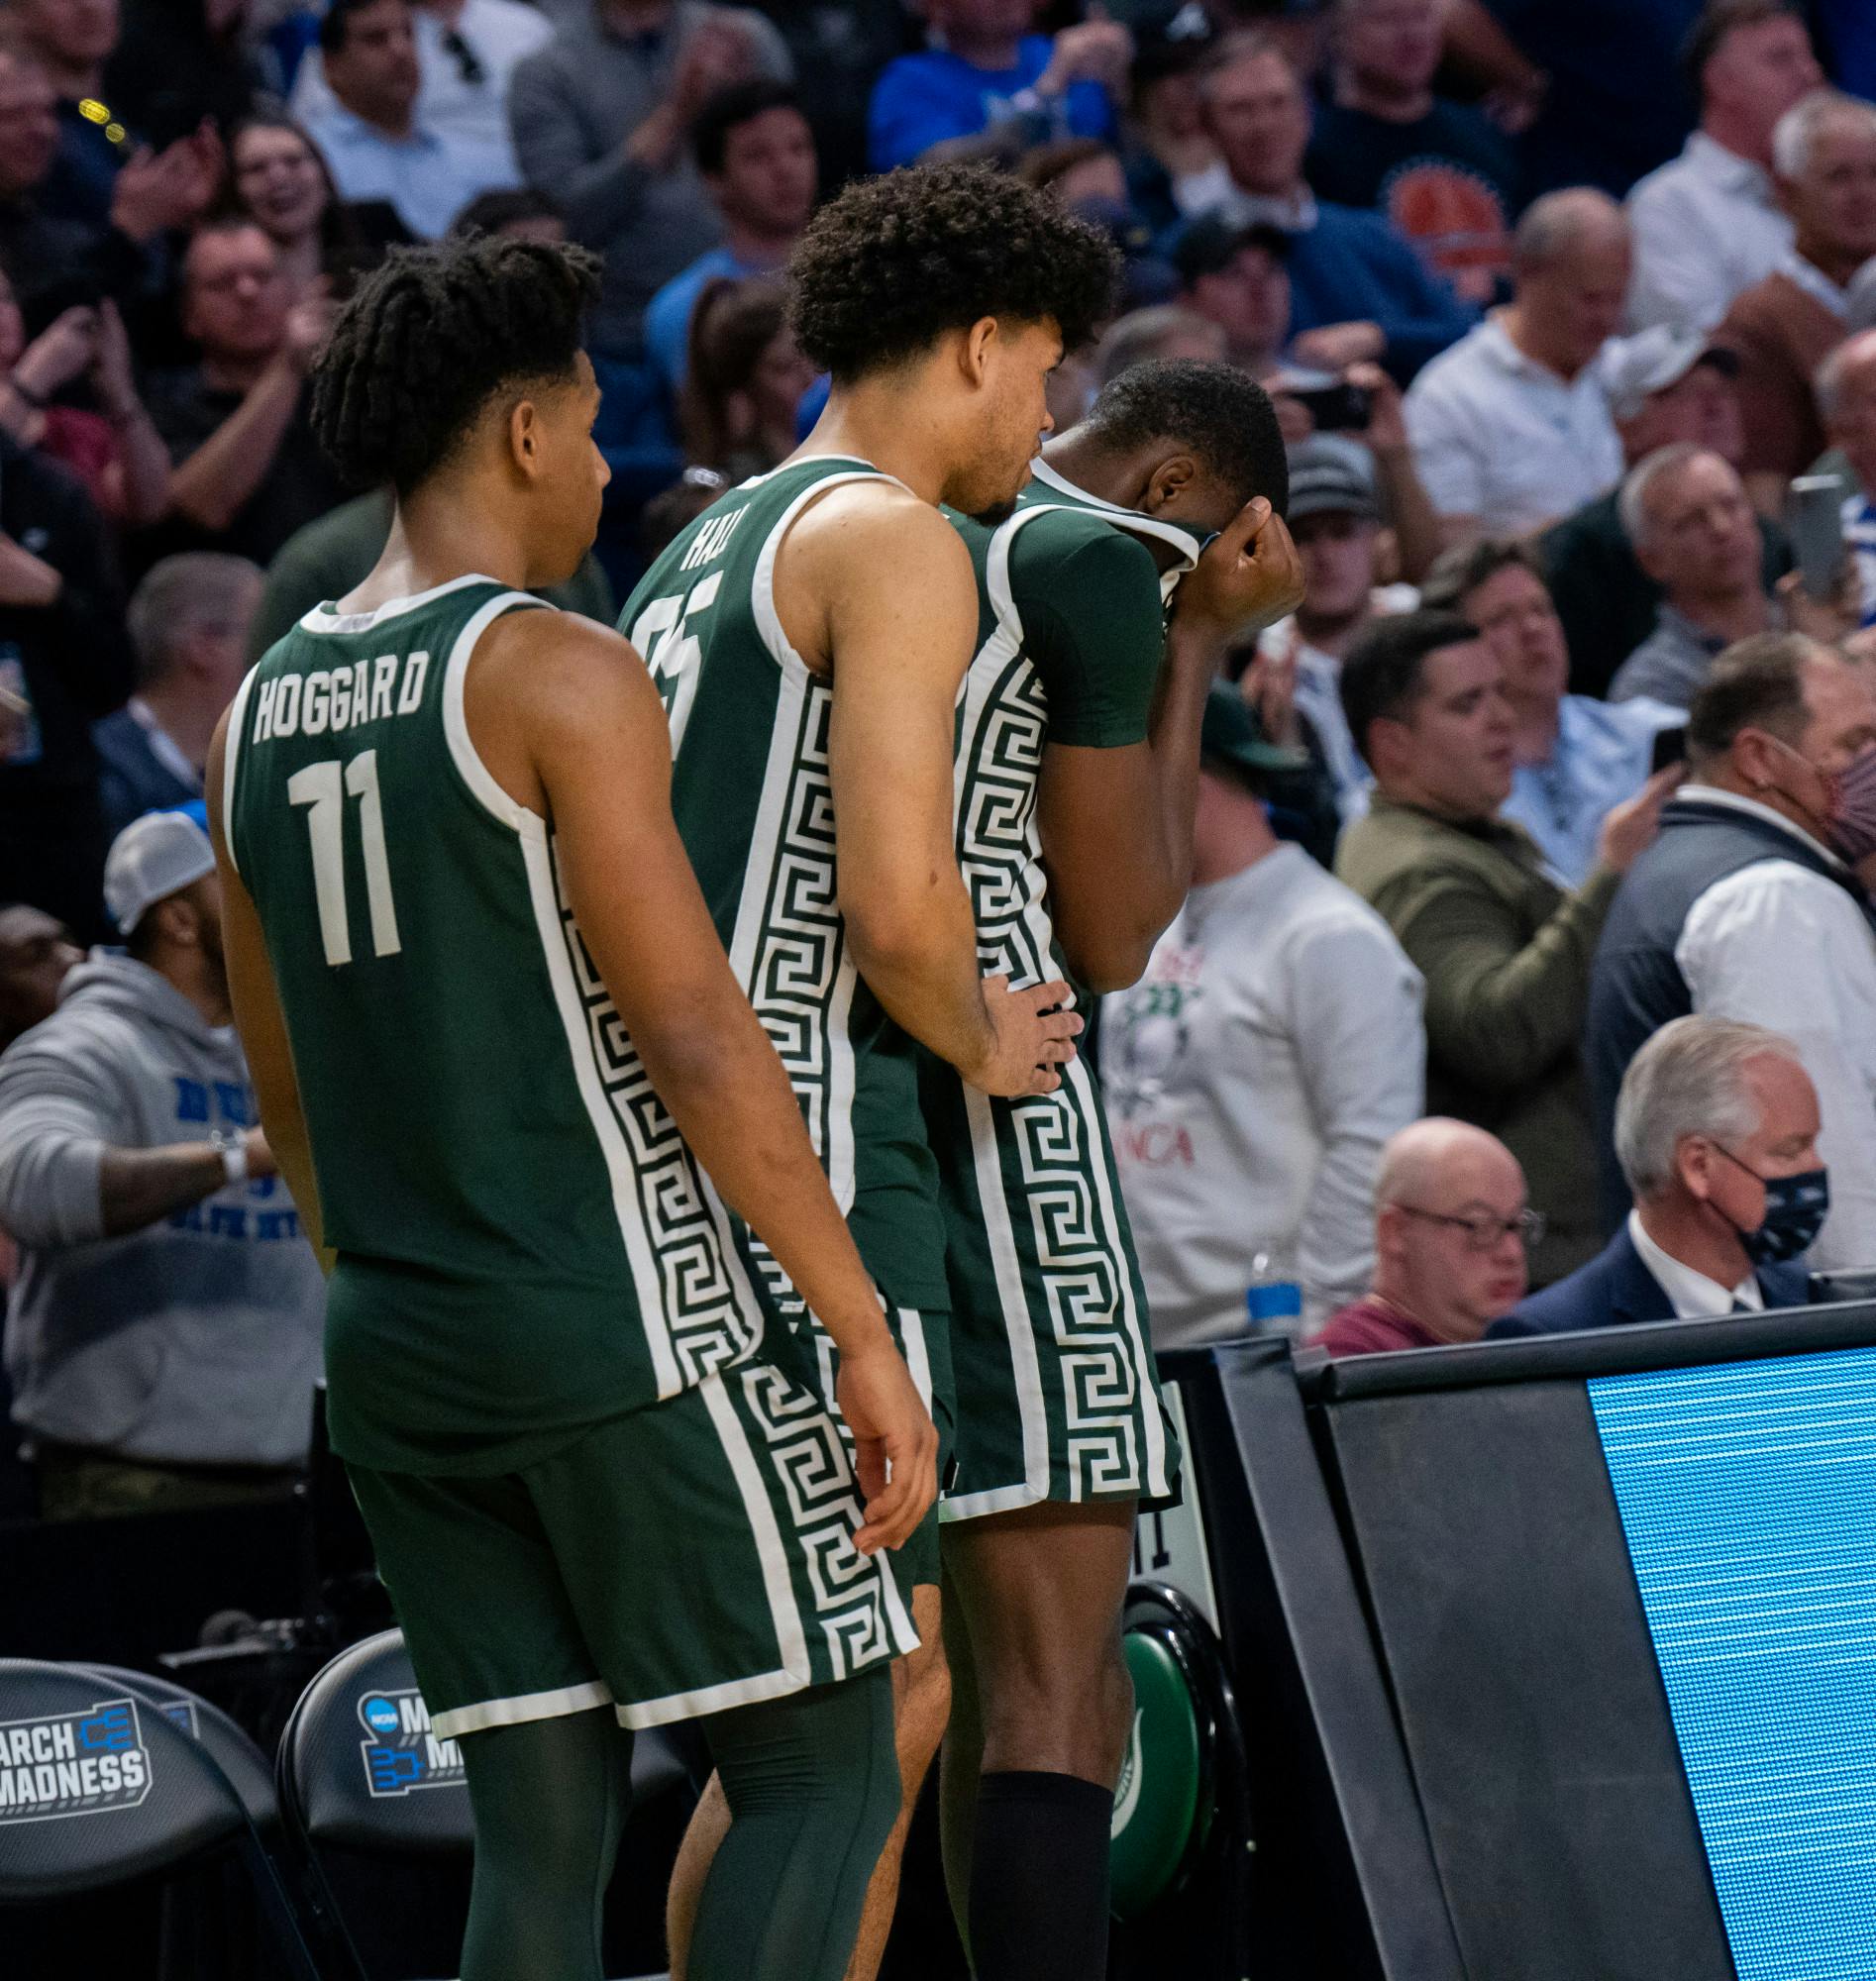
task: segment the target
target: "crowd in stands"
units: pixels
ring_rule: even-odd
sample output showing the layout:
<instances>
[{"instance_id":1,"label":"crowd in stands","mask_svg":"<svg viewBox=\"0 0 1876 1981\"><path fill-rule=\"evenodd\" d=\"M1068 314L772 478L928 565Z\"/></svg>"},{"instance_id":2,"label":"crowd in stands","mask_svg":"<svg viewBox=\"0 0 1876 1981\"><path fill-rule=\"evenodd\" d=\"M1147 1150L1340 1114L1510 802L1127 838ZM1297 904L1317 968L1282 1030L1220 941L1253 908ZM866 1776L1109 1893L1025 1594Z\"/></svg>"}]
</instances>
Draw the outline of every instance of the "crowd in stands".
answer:
<instances>
[{"instance_id":1,"label":"crowd in stands","mask_svg":"<svg viewBox=\"0 0 1876 1981\"><path fill-rule=\"evenodd\" d=\"M1115 318L1053 380L1058 431L1131 365L1187 357L1240 366L1272 393L1291 453L1289 514L1308 582L1299 610L1234 651L1207 712L1193 892L1138 985L1106 998L1095 1048L1161 1343L1211 1340L1245 1325L1247 1288L1292 1286L1298 1335L1346 1353L1802 1299L1802 1278L1753 1235L1805 1224L1812 1264L1876 1267L1876 10L1842 0L0 0L0 1228L10 1241L6 1371L51 1512L267 1487L296 1457L277 1399L309 1374L317 1273L277 1188L230 1028L199 802L209 738L247 664L304 611L365 575L389 530L389 493L341 487L307 422L307 371L350 287L397 246L474 229L584 243L605 266L590 337L611 484L596 552L555 602L606 622L650 557L728 485L776 467L811 423L826 390L788 333L782 271L817 202L854 176L939 158L1017 172L1111 235L1126 259ZM1790 484L1828 476L1824 542L1800 539Z\"/></svg>"}]
</instances>

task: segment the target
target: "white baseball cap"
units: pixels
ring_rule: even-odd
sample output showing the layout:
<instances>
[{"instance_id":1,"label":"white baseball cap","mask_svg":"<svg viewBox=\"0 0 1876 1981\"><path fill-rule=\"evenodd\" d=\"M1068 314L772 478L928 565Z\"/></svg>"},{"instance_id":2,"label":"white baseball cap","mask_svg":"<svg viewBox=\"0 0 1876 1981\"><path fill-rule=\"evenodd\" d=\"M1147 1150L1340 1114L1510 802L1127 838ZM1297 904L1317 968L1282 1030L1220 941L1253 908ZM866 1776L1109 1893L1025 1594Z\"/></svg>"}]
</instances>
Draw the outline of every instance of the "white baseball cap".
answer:
<instances>
[{"instance_id":1,"label":"white baseball cap","mask_svg":"<svg viewBox=\"0 0 1876 1981\"><path fill-rule=\"evenodd\" d=\"M1680 382L1697 365L1708 364L1729 378L1736 375L1740 365L1736 352L1702 335L1657 325L1615 343L1604 365L1603 379L1614 417L1618 423L1636 418L1647 398Z\"/></svg>"},{"instance_id":2,"label":"white baseball cap","mask_svg":"<svg viewBox=\"0 0 1876 1981\"><path fill-rule=\"evenodd\" d=\"M214 871L215 859L209 836L195 821L179 811L153 811L136 819L119 833L107 856L103 884L106 907L120 932L129 935L147 909Z\"/></svg>"}]
</instances>

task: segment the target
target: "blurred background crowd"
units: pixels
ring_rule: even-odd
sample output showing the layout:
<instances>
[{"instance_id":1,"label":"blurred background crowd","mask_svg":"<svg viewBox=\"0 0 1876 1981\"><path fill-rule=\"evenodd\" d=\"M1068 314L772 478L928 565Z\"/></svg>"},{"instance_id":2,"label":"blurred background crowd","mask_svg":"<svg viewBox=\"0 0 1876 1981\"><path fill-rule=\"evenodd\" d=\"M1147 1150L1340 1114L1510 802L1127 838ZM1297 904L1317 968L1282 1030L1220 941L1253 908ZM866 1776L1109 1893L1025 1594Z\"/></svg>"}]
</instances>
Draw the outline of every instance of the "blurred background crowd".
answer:
<instances>
[{"instance_id":1,"label":"blurred background crowd","mask_svg":"<svg viewBox=\"0 0 1876 1981\"><path fill-rule=\"evenodd\" d=\"M337 304L392 245L473 228L583 242L605 259L592 344L611 483L596 552L557 602L607 622L650 556L730 483L776 466L811 423L824 391L785 328L781 271L816 204L852 177L933 158L1013 171L1113 235L1127 271L1115 318L1053 380L1058 431L1128 365L1166 357L1229 362L1266 384L1283 418L1305 601L1234 657L1207 720L1195 888L1140 985L1105 1001L1098 1056L1162 1342L1212 1339L1254 1318L1344 1349L1474 1338L1539 1287L1577 1287L1527 1325L1579 1325L1753 1304L1819 1172L1831 1194L1806 1236L1814 1266L1876 1265L1876 922L1858 870L1875 851L1876 702L1863 673L1876 610L1876 21L1867 0L4 0L0 7L0 1229L10 1235L6 1370L40 1507L64 1514L281 1490L301 1458L297 1411L316 1359L318 1281L259 1130L229 1020L213 877L193 803L212 730L251 660L304 611L365 575L388 530L388 493L343 491L311 439L304 381ZM1624 1243L1651 1272L1658 1314L1631 1311L1579 1278ZM1697 1057L1697 1078L1636 1058L1657 1035Z\"/></svg>"}]
</instances>

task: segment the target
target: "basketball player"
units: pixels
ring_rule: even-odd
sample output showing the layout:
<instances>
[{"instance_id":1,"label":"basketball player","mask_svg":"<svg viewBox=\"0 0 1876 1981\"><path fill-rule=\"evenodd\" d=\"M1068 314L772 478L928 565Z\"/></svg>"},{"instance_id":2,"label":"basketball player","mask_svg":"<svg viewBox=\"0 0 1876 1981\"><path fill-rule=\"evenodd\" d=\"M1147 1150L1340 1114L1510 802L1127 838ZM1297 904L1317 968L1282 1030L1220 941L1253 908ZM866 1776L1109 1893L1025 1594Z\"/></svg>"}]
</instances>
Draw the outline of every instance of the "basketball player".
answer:
<instances>
[{"instance_id":1,"label":"basketball player","mask_svg":"<svg viewBox=\"0 0 1876 1981\"><path fill-rule=\"evenodd\" d=\"M1132 1717L1119 1631L1138 1503L1175 1494L1179 1452L1158 1398L1145 1303L1096 1087L1079 1060L1050 1095L1003 1098L969 1090L946 1067L926 1067L925 1107L945 1189L957 1421L955 1466L943 1503L944 1625L955 1699L943 1784L948 1883L981 1981L1098 1981L1105 1971L1111 1798ZM1222 365L1167 362L1129 369L1106 387L1081 425L1047 445L1015 513L995 528L960 521L981 584L979 644L960 708L956 852L973 893L983 965L1020 984L1069 976L1083 994L1134 982L1190 886L1201 716L1208 685L1230 641L1291 611L1303 594L1301 565L1280 514L1289 490L1284 446L1268 396L1247 375Z\"/></svg>"},{"instance_id":2,"label":"basketball player","mask_svg":"<svg viewBox=\"0 0 1876 1981\"><path fill-rule=\"evenodd\" d=\"M1116 263L1103 238L1007 176L949 166L901 171L847 189L814 219L790 265L798 343L832 378L828 407L804 446L780 469L727 494L677 539L639 585L622 619L671 708L677 817L739 979L779 1047L863 1258L899 1325L913 1369L929 1369L942 1427L949 1385L944 1221L917 1093L917 1044L937 1054L978 1094L1007 1096L1054 1093L1082 1019L1059 1008L1068 987L1048 978L1017 991L980 970L978 934L954 845L953 755L958 692L978 638L970 555L937 506L1008 514L1048 422L1044 386L1067 342L1080 343L1107 307ZM949 1704L936 1642L936 1540L904 1569L927 1653L900 1674L899 1756L908 1802L941 1735ZM707 1797L674 1881L670 1926L675 1972L684 1974L688 1910L722 1814ZM876 1880L852 1973L871 1974L890 1924L901 1823Z\"/></svg>"},{"instance_id":3,"label":"basketball player","mask_svg":"<svg viewBox=\"0 0 1876 1981\"><path fill-rule=\"evenodd\" d=\"M884 1553L910 1535L935 1488L935 1435L817 1162L783 1070L732 976L670 813L670 733L643 665L617 635L539 605L521 588L565 581L593 538L606 471L589 435L599 393L577 341L597 270L584 253L498 237L397 255L347 305L315 372L314 424L347 478L396 490L392 535L373 573L341 602L314 608L249 676L216 737L208 782L223 872L234 999L270 1138L315 1239L334 1249L327 1344L332 1441L346 1460L439 1737L460 1740L477 1830L464 1981L599 1981L599 1912L629 1795L630 1728L699 1716L735 1816L701 1906L690 1961L699 1981L833 1981L848 1960L870 1869L898 1809L888 1661L917 1642ZM759 1234L840 1348L840 1400L858 1451L858 1480L809 1367L748 1271L745 1226Z\"/></svg>"}]
</instances>

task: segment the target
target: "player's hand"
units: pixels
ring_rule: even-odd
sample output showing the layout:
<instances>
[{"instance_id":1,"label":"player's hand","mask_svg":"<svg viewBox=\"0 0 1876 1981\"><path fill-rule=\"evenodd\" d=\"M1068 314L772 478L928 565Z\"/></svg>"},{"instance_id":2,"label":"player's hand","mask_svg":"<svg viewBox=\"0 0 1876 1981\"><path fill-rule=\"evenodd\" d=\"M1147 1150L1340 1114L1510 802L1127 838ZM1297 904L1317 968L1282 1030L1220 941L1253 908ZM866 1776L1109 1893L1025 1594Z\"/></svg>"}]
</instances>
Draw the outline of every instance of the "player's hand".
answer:
<instances>
[{"instance_id":1,"label":"player's hand","mask_svg":"<svg viewBox=\"0 0 1876 1981\"><path fill-rule=\"evenodd\" d=\"M1175 595L1174 624L1206 632L1227 643L1251 631L1264 629L1293 612L1304 597L1304 577L1299 554L1287 528L1265 497L1254 497L1201 554L1195 569L1182 579Z\"/></svg>"},{"instance_id":2,"label":"player's hand","mask_svg":"<svg viewBox=\"0 0 1876 1981\"><path fill-rule=\"evenodd\" d=\"M1083 1018L1068 1007L1072 994L1066 982L1058 981L1011 991L1006 974L985 979L982 993L995 1039L988 1061L964 1074L969 1083L987 1094L1010 1098L1056 1092L1062 1081L1057 1068L1075 1057L1074 1039L1085 1027Z\"/></svg>"},{"instance_id":3,"label":"player's hand","mask_svg":"<svg viewBox=\"0 0 1876 1981\"><path fill-rule=\"evenodd\" d=\"M248 1166L248 1178L252 1180L275 1177L277 1173L277 1164L264 1137L262 1130L257 1127L244 1132L242 1139L246 1150Z\"/></svg>"},{"instance_id":4,"label":"player's hand","mask_svg":"<svg viewBox=\"0 0 1876 1981\"><path fill-rule=\"evenodd\" d=\"M855 1538L862 1553L898 1548L912 1535L937 1496L938 1434L904 1361L882 1326L879 1347L840 1356L836 1382L837 1403L854 1440L856 1471L864 1505L864 1521Z\"/></svg>"}]
</instances>

